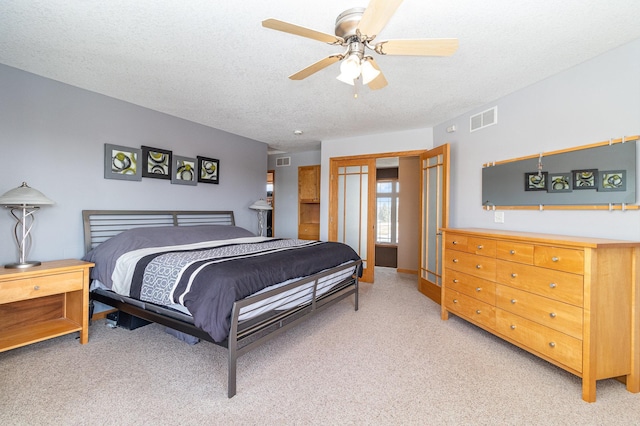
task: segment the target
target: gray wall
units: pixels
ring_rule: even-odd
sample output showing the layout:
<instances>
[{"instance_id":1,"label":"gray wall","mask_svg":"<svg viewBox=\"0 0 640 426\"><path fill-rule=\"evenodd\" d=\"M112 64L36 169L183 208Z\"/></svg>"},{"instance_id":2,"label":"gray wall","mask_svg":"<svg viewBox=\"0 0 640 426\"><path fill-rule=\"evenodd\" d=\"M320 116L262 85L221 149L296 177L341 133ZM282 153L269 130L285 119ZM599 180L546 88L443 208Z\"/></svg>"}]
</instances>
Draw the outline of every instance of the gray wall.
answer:
<instances>
[{"instance_id":1,"label":"gray wall","mask_svg":"<svg viewBox=\"0 0 640 426\"><path fill-rule=\"evenodd\" d=\"M235 211L237 224L256 232L257 224L254 212L247 208L255 200L264 197L267 162L267 144L194 123L40 77L0 64L0 157L2 161L0 172L0 194L19 186L23 180L56 202L55 206L42 208L37 214L34 230L34 243L29 259L46 260L65 258L78 258L83 255L81 213L82 209L217 209ZM192 157L199 155L220 159L220 185L200 184L196 186L173 185L167 180L144 178L139 182L103 179L104 143L115 144L138 148L143 145L172 150L174 154ZM17 261L17 249L13 240L13 228L15 221L7 211L0 211L0 264Z\"/></svg>"},{"instance_id":2,"label":"gray wall","mask_svg":"<svg viewBox=\"0 0 640 426\"><path fill-rule=\"evenodd\" d=\"M506 210L504 224L494 223L494 213L482 210L481 172L483 163L509 159L604 141L615 138L640 134L640 39L584 63L434 127L435 147L450 141L452 162L451 177L451 208L450 225L454 227L478 227L626 239L640 241L640 211L541 211ZM469 116L498 105L498 123L473 133L469 133ZM447 133L446 128L456 124L456 133Z\"/></svg>"},{"instance_id":3,"label":"gray wall","mask_svg":"<svg viewBox=\"0 0 640 426\"><path fill-rule=\"evenodd\" d=\"M308 151L302 152L270 155L268 161L268 169L275 172L274 192L275 196L274 229L274 236L282 238L297 238L298 228L298 166L318 165L321 161L320 151ZM276 167L276 159L280 157L291 157L291 165L286 167Z\"/></svg>"}]
</instances>

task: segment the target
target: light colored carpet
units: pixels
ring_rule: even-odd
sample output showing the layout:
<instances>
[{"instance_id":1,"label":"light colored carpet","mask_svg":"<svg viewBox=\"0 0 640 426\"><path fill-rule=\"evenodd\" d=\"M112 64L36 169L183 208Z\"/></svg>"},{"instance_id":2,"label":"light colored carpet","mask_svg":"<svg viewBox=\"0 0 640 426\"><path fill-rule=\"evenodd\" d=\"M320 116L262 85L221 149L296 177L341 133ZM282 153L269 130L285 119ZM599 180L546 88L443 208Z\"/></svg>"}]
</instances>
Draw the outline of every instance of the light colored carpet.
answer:
<instances>
[{"instance_id":1,"label":"light colored carpet","mask_svg":"<svg viewBox=\"0 0 640 426\"><path fill-rule=\"evenodd\" d=\"M589 404L581 400L581 380L459 319L440 320L439 307L416 291L416 277L396 273L394 269L377 268L375 285L361 284L360 310L355 313L351 297L239 359L238 368L238 394L230 400L226 396L226 351L206 341L191 347L168 334L160 326L151 325L132 331L107 328L104 321L96 321L90 328L90 343L81 346L72 334L0 354L0 425L70 425L189 424L300 425L313 424L422 425L495 424L596 425L640 425L640 394L629 394L622 383L612 380L598 381L597 403Z\"/></svg>"}]
</instances>

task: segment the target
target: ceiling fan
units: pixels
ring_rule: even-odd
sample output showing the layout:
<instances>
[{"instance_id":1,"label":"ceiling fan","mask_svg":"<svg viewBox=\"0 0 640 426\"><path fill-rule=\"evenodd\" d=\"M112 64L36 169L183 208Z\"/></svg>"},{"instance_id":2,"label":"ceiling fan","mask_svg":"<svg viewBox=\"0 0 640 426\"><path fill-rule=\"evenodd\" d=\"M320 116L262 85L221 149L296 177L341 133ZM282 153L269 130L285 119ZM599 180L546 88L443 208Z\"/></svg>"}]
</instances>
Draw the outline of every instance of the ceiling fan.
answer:
<instances>
[{"instance_id":1,"label":"ceiling fan","mask_svg":"<svg viewBox=\"0 0 640 426\"><path fill-rule=\"evenodd\" d=\"M381 55L445 56L451 56L458 48L458 40L453 38L445 39L403 39L382 41L371 44L402 2L402 0L371 0L367 8L358 7L349 9L343 12L335 19L335 36L272 18L262 21L263 27L317 40L333 45L339 45L347 48L343 53L331 55L289 76L293 80L301 80L339 61L343 61L340 67L340 74L337 79L352 86L361 75L363 84L374 90L384 88L388 83L372 56L366 53L367 48Z\"/></svg>"}]
</instances>

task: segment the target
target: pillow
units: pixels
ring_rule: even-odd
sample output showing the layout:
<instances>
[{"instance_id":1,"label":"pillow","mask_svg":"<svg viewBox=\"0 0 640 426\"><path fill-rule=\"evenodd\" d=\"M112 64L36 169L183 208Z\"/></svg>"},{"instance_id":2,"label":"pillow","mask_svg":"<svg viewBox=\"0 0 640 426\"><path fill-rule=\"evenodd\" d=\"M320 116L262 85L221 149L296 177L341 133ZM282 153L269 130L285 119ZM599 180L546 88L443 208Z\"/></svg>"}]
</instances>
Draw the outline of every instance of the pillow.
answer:
<instances>
[{"instance_id":1,"label":"pillow","mask_svg":"<svg viewBox=\"0 0 640 426\"><path fill-rule=\"evenodd\" d=\"M223 225L200 225L196 226L170 226L134 228L124 231L102 243L87 253L82 259L96 264L89 277L93 280L98 280L108 288L112 287L111 276L117 260L123 253L144 248L170 246L195 243L205 241L223 240L236 238L251 237L256 236L246 229L235 226Z\"/></svg>"}]
</instances>

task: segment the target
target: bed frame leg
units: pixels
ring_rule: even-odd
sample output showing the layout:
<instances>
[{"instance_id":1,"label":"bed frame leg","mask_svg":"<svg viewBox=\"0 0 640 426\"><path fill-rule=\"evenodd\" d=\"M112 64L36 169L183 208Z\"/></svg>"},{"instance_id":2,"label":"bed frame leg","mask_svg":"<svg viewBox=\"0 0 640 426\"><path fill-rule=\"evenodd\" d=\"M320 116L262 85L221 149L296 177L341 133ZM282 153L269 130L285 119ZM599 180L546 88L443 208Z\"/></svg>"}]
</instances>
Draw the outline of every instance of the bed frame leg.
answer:
<instances>
[{"instance_id":1,"label":"bed frame leg","mask_svg":"<svg viewBox=\"0 0 640 426\"><path fill-rule=\"evenodd\" d=\"M237 355L235 345L229 342L228 365L228 398L232 398L236 393L236 382L237 360Z\"/></svg>"},{"instance_id":2,"label":"bed frame leg","mask_svg":"<svg viewBox=\"0 0 640 426\"><path fill-rule=\"evenodd\" d=\"M228 354L228 398L232 398L236 393L236 375L237 369L238 347L238 322L240 309L237 302L233 306L231 316L231 323L230 332L227 340Z\"/></svg>"},{"instance_id":3,"label":"bed frame leg","mask_svg":"<svg viewBox=\"0 0 640 426\"><path fill-rule=\"evenodd\" d=\"M355 301L355 311L358 311L358 306L359 300L358 302L359 292L359 281L357 277L355 279L355 293L354 297Z\"/></svg>"}]
</instances>

